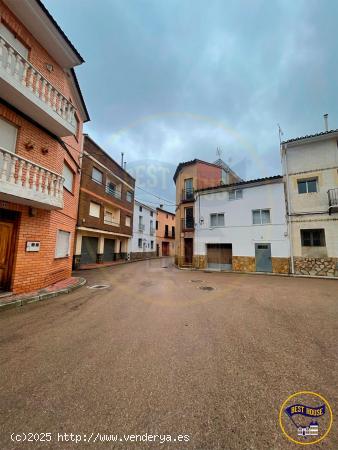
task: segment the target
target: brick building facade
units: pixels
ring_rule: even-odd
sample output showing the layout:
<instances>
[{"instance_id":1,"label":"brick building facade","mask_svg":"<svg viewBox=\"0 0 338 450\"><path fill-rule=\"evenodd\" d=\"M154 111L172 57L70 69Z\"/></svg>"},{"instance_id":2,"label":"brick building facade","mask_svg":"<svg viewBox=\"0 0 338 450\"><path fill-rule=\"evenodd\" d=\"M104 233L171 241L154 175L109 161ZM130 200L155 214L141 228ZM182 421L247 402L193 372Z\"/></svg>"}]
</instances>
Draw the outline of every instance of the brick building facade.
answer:
<instances>
[{"instance_id":1,"label":"brick building facade","mask_svg":"<svg viewBox=\"0 0 338 450\"><path fill-rule=\"evenodd\" d=\"M84 147L77 227L76 244L74 259L74 266L78 267L82 264L91 264L114 261L118 259L126 259L130 250L133 222L133 208L135 181L133 177L127 172L102 149L86 134L84 140Z\"/></svg>"},{"instance_id":2,"label":"brick building facade","mask_svg":"<svg viewBox=\"0 0 338 450\"><path fill-rule=\"evenodd\" d=\"M157 241L156 250L157 256L175 256L175 214L165 210L161 208L157 208L156 233L156 243Z\"/></svg>"},{"instance_id":3,"label":"brick building facade","mask_svg":"<svg viewBox=\"0 0 338 450\"><path fill-rule=\"evenodd\" d=\"M89 119L73 68L83 62L82 58L40 2L11 2L0 0L0 98L0 290L20 293L41 288L71 276L73 244L76 223L80 176L80 154L82 150L82 124Z\"/></svg>"}]
</instances>

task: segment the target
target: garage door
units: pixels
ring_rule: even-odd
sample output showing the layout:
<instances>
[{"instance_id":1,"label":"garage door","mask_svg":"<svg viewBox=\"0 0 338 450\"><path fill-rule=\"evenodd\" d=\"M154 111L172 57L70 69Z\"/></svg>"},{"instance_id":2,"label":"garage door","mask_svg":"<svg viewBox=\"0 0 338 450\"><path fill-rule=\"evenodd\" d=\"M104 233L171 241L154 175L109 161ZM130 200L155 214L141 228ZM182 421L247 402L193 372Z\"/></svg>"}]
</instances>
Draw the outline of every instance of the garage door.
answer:
<instances>
[{"instance_id":1,"label":"garage door","mask_svg":"<svg viewBox=\"0 0 338 450\"><path fill-rule=\"evenodd\" d=\"M85 236L86 237L82 237L81 259L81 263L88 264L92 263L96 263L97 255L98 242L98 238Z\"/></svg>"},{"instance_id":2,"label":"garage door","mask_svg":"<svg viewBox=\"0 0 338 450\"><path fill-rule=\"evenodd\" d=\"M208 268L212 269L221 270L232 270L232 244L207 244L207 254Z\"/></svg>"},{"instance_id":3,"label":"garage door","mask_svg":"<svg viewBox=\"0 0 338 450\"><path fill-rule=\"evenodd\" d=\"M106 262L113 261L114 257L115 247L115 240L111 239L105 239L104 242L104 251L103 260Z\"/></svg>"}]
</instances>

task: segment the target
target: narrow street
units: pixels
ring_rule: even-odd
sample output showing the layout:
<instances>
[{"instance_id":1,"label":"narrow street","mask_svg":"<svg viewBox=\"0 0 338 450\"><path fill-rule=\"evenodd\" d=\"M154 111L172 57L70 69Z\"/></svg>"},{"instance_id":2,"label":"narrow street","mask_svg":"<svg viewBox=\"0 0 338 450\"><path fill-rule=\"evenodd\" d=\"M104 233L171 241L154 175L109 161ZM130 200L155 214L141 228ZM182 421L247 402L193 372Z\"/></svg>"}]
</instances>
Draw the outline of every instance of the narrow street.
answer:
<instances>
[{"instance_id":1,"label":"narrow street","mask_svg":"<svg viewBox=\"0 0 338 450\"><path fill-rule=\"evenodd\" d=\"M209 273L177 270L170 259L158 259L76 273L87 278L87 285L68 295L4 312L0 315L0 427L0 448L4 450L19 449L110 449L114 448L243 449L290 449L296 446L286 440L278 426L279 407L289 395L301 390L312 390L325 396L334 408L338 405L337 378L337 281L328 280L252 275ZM137 434L188 435L189 442L155 443L105 442L84 442L92 434ZM52 433L52 442L11 442L11 433L30 433ZM338 448L337 428L335 423L330 434L319 447L327 449ZM82 436L81 443L57 441L57 433L74 433ZM109 285L101 289L89 289L93 285Z\"/></svg>"}]
</instances>

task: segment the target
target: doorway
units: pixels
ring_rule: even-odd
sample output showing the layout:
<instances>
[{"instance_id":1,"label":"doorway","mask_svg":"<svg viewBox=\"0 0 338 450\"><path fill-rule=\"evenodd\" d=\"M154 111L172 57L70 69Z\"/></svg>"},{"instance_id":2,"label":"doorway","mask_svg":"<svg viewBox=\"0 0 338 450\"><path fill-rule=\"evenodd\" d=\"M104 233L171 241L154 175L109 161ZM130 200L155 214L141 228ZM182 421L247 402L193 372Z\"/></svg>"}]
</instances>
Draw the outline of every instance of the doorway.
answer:
<instances>
[{"instance_id":1,"label":"doorway","mask_svg":"<svg viewBox=\"0 0 338 450\"><path fill-rule=\"evenodd\" d=\"M221 243L217 244L207 244L207 254L208 268L218 270L232 270L232 244L226 244Z\"/></svg>"},{"instance_id":2,"label":"doorway","mask_svg":"<svg viewBox=\"0 0 338 450\"><path fill-rule=\"evenodd\" d=\"M169 256L169 242L162 242L162 256Z\"/></svg>"},{"instance_id":3,"label":"doorway","mask_svg":"<svg viewBox=\"0 0 338 450\"><path fill-rule=\"evenodd\" d=\"M98 238L96 237L83 236L82 238L81 259L81 263L85 264L96 263L97 261Z\"/></svg>"},{"instance_id":4,"label":"doorway","mask_svg":"<svg viewBox=\"0 0 338 450\"><path fill-rule=\"evenodd\" d=\"M18 213L8 210L0 209L0 292L9 290L11 286L13 266L14 255L15 251L17 223Z\"/></svg>"},{"instance_id":5,"label":"doorway","mask_svg":"<svg viewBox=\"0 0 338 450\"><path fill-rule=\"evenodd\" d=\"M271 248L271 244L267 243L261 244L257 244L256 242L255 247L256 271L259 272L272 272L272 267Z\"/></svg>"},{"instance_id":6,"label":"doorway","mask_svg":"<svg viewBox=\"0 0 338 450\"><path fill-rule=\"evenodd\" d=\"M190 265L192 264L193 256L193 238L185 238L184 241L184 263Z\"/></svg>"}]
</instances>

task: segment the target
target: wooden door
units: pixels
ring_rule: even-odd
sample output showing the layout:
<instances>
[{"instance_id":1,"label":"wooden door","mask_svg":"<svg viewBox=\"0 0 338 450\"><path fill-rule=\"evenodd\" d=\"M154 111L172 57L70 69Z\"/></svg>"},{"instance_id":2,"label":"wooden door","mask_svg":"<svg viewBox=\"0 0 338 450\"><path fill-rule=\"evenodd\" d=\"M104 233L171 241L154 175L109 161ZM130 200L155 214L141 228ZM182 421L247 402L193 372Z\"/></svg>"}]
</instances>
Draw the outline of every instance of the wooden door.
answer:
<instances>
[{"instance_id":1,"label":"wooden door","mask_svg":"<svg viewBox=\"0 0 338 450\"><path fill-rule=\"evenodd\" d=\"M0 221L0 289L10 289L10 284L12 272L12 263L14 254L15 238L14 240L15 224L13 223Z\"/></svg>"},{"instance_id":2,"label":"wooden door","mask_svg":"<svg viewBox=\"0 0 338 450\"><path fill-rule=\"evenodd\" d=\"M184 239L185 255L185 262L186 264L190 264L192 263L193 255L193 239L191 238L186 238Z\"/></svg>"}]
</instances>

